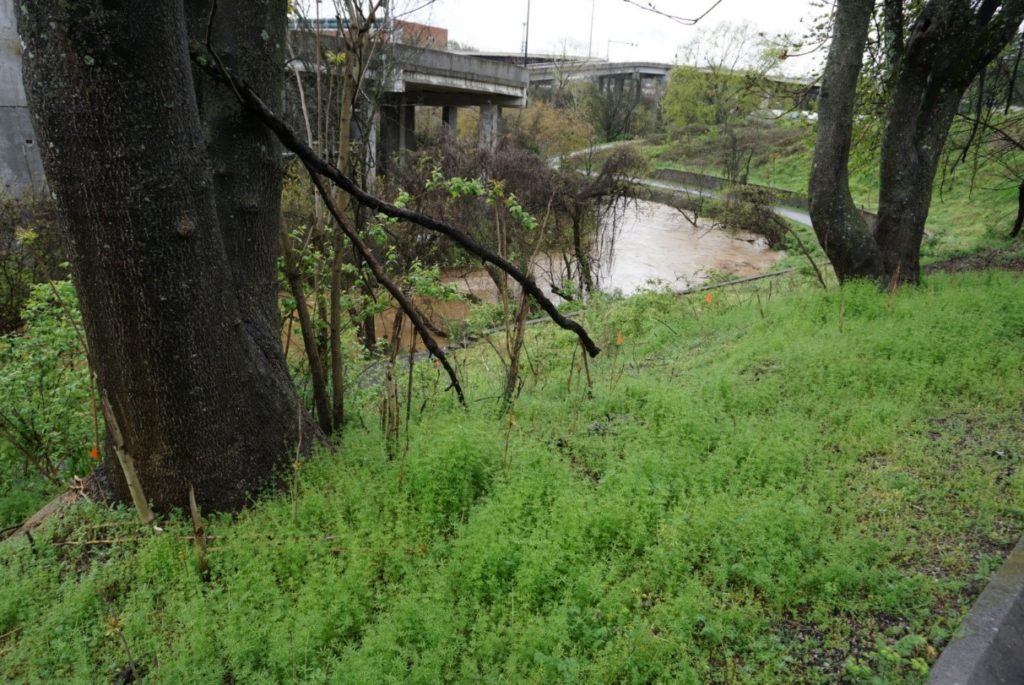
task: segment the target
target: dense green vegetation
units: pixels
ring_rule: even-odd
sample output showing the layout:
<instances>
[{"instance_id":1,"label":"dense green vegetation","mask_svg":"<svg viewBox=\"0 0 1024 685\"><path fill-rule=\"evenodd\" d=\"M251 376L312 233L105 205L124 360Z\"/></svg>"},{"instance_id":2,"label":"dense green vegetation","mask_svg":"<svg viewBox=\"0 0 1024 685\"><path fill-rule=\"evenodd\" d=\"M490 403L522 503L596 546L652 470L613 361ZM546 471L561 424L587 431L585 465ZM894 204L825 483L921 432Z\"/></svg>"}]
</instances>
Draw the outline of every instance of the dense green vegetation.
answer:
<instances>
[{"instance_id":1,"label":"dense green vegetation","mask_svg":"<svg viewBox=\"0 0 1024 685\"><path fill-rule=\"evenodd\" d=\"M32 285L20 316L24 321L20 331L0 336L0 388L4 389L0 403L0 529L16 524L34 513L56 492L62 491L71 477L87 473L91 468L90 452L98 441L98 426L92 422L90 381L84 358L84 345L75 294L69 280Z\"/></svg>"},{"instance_id":2,"label":"dense green vegetation","mask_svg":"<svg viewBox=\"0 0 1024 685\"><path fill-rule=\"evenodd\" d=\"M400 366L384 391L377 359L350 368L349 424L336 447L294 464L287 493L265 497L242 515L207 520L208 552L199 554L184 514L141 528L131 511L84 503L27 536L0 543L0 679L21 682L109 682L131 662L144 682L445 682L920 683L985 581L1024 529L1024 436L1019 427L1024 386L1022 283L1018 273L931 274L924 287L885 294L867 284L819 290L791 234L783 237L797 275L684 297L654 291L626 300L595 297L579 313L606 351L588 364L570 336L546 324L531 330L523 363L524 387L509 414L501 413L503 341L477 345L456 355L471 407L459 408L434 365ZM0 339L0 529L16 524L88 467L97 436L73 293L68 282L34 286L15 332ZM802 193L811 155L804 123L763 121L739 127L729 139L693 124L673 142L642 147L654 166L724 176L741 172L750 182ZM992 166L939 181L924 248L927 262L993 247L1018 264L1022 255L1006 238L1015 208L1015 190ZM851 171L857 202L873 209L877 166L866 152ZM494 305L477 307L464 326L476 330L506 319ZM791 225L820 263L823 256L809 228ZM537 115L523 130L548 125Z\"/></svg>"},{"instance_id":3,"label":"dense green vegetation","mask_svg":"<svg viewBox=\"0 0 1024 685\"><path fill-rule=\"evenodd\" d=\"M148 682L639 682L740 683L923 682L925 673L991 570L1024 528L1024 441L1020 432L1024 285L1015 273L932 275L925 286L886 295L867 285L821 291L799 279L683 297L655 292L620 301L596 300L583 316L606 350L586 367L570 336L547 325L531 330L527 384L510 417L495 418L501 379L487 345L459 353L471 408L458 409L429 364L415 369L410 421L394 459L387 459L377 422L377 389L369 386L340 449L295 465L290 493L264 499L239 517L209 520L209 581L202 580L183 516L164 523L162 533L139 527L130 512L85 504L34 534L0 544L0 678L20 682L107 682L132 659Z\"/></svg>"},{"instance_id":4,"label":"dense green vegetation","mask_svg":"<svg viewBox=\"0 0 1024 685\"><path fill-rule=\"evenodd\" d=\"M1004 246L1017 210L1017 179L1008 173L1020 159L1020 153L1006 148L1002 162L959 166L954 174L940 173L936 181L922 252L925 262L979 249ZM749 160L748 182L806 195L813 151L813 126L798 121L753 121L737 132L739 146ZM730 152L724 148L724 141L713 133L694 130L686 137L641 147L655 168L675 169L726 177ZM871 212L877 207L878 181L877 151L866 139L878 132L862 131L859 148L850 169L850 186L855 203Z\"/></svg>"}]
</instances>

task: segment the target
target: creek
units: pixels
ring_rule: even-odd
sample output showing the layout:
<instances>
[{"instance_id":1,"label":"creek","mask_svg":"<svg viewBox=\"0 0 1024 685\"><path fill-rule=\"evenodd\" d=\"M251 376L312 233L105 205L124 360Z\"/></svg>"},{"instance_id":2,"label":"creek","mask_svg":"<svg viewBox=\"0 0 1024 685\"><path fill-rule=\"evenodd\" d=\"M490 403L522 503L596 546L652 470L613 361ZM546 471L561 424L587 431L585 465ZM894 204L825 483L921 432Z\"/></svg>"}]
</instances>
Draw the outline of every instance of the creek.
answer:
<instances>
[{"instance_id":1,"label":"creek","mask_svg":"<svg viewBox=\"0 0 1024 685\"><path fill-rule=\"evenodd\" d=\"M605 235L612 235L612 241L606 240L596 265L599 288L605 292L620 292L626 296L651 287L681 291L701 284L716 272L742 277L763 273L784 257L786 253L771 250L764 239L754 234L716 229L702 218L693 224L679 211L667 205L639 200L634 208L627 209L614 228L606 226ZM480 302L498 303L499 292L483 268L446 274L445 280L461 292ZM556 302L561 300L551 292L565 278L562 255L538 255L531 266L531 274L544 292ZM419 301L424 313L439 329L448 329L447 322L466 318L470 305L463 301ZM377 335L388 336L392 328L394 313L389 311L378 317ZM407 320L403 325L403 347L407 348L411 338L411 328Z\"/></svg>"}]
</instances>

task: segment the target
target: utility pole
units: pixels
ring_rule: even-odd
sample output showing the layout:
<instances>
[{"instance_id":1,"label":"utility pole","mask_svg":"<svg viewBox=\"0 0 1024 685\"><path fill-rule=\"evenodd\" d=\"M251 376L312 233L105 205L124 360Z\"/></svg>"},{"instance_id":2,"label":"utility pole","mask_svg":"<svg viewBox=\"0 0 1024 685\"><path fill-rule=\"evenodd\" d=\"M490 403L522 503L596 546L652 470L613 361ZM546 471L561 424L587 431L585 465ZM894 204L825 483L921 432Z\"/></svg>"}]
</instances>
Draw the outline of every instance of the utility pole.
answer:
<instances>
[{"instance_id":1,"label":"utility pole","mask_svg":"<svg viewBox=\"0 0 1024 685\"><path fill-rule=\"evenodd\" d=\"M528 45L530 21L530 10L531 0L527 0L527 7L524 42L523 53L523 66L525 69L528 65Z\"/></svg>"},{"instance_id":2,"label":"utility pole","mask_svg":"<svg viewBox=\"0 0 1024 685\"><path fill-rule=\"evenodd\" d=\"M592 6L590 26L590 34L588 46L588 59L592 58L593 33L594 23L594 16L595 4L596 0L592 0Z\"/></svg>"}]
</instances>

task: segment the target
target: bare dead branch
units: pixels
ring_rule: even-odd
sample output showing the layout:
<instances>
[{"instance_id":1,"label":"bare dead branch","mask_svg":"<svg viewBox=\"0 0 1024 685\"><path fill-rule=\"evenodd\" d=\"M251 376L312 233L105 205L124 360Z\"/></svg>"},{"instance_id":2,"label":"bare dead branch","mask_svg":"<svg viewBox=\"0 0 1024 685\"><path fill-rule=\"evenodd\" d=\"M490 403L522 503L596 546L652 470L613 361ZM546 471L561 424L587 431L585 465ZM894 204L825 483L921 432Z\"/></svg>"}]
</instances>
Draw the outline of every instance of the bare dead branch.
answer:
<instances>
[{"instance_id":1,"label":"bare dead branch","mask_svg":"<svg viewBox=\"0 0 1024 685\"><path fill-rule=\"evenodd\" d=\"M306 167L328 210L360 256L369 267L377 280L390 293L413 324L431 355L438 359L448 374L451 382L451 388L455 390L460 403L465 406L466 400L455 371L450 364L444 352L437 343L417 309L401 290L390 278L377 260L368 246L345 220L329 191L316 171L307 164Z\"/></svg>"},{"instance_id":2,"label":"bare dead branch","mask_svg":"<svg viewBox=\"0 0 1024 685\"><path fill-rule=\"evenodd\" d=\"M443 221L387 202L365 191L330 162L318 155L291 130L281 117L274 113L248 84L234 75L220 60L215 60L216 67L210 65L205 58L194 54L193 60L214 77L232 88L244 106L254 113L278 138L283 145L300 159L308 170L327 179L356 199L360 204L384 215L413 223L444 236L484 262L492 264L516 280L557 325L576 334L589 355L594 358L601 351L582 325L564 316L530 277L506 259L488 249L464 232Z\"/></svg>"},{"instance_id":3,"label":"bare dead branch","mask_svg":"<svg viewBox=\"0 0 1024 685\"><path fill-rule=\"evenodd\" d=\"M628 4L663 17L680 24L688 26L695 25L713 11L723 0L716 0L701 14L694 18L686 18L663 11L657 8L653 2L640 2L636 0L623 0Z\"/></svg>"}]
</instances>

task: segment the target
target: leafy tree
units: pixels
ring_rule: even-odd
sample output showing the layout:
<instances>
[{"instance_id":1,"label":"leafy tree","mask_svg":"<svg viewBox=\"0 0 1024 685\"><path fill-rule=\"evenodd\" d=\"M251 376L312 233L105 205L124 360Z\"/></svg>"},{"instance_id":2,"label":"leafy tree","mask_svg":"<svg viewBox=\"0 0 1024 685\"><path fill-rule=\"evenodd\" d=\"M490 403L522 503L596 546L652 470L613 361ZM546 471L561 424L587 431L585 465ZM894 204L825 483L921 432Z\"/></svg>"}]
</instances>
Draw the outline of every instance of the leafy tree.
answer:
<instances>
[{"instance_id":1,"label":"leafy tree","mask_svg":"<svg viewBox=\"0 0 1024 685\"><path fill-rule=\"evenodd\" d=\"M779 52L771 47L771 42L748 23L721 23L705 31L700 32L694 40L682 48L680 56L683 64L673 69L664 102L666 124L679 130L688 125L723 126L745 116L756 109L765 91L767 73L779 65Z\"/></svg>"},{"instance_id":2,"label":"leafy tree","mask_svg":"<svg viewBox=\"0 0 1024 685\"><path fill-rule=\"evenodd\" d=\"M670 132L678 134L692 126L709 127L730 127L755 110L760 102L764 86L755 75L742 72L724 72L706 71L700 68L682 65L672 70L663 105L666 125Z\"/></svg>"},{"instance_id":3,"label":"leafy tree","mask_svg":"<svg viewBox=\"0 0 1024 685\"><path fill-rule=\"evenodd\" d=\"M768 91L767 73L778 65L779 52L771 48L769 41L749 24L734 24L722 23L699 35L683 52L684 65L673 68L663 103L664 120L669 133L676 136L684 135L694 130L709 131L723 140L721 163L729 180L745 182L745 159L749 160L752 151L740 143L736 130L759 105Z\"/></svg>"},{"instance_id":4,"label":"leafy tree","mask_svg":"<svg viewBox=\"0 0 1024 685\"><path fill-rule=\"evenodd\" d=\"M814 229L840 280L865 276L889 285L920 280L920 250L936 172L948 132L968 87L1014 36L1024 16L1024 0L982 0L970 3L959 0L930 0L924 3L886 0L882 3L881 50L886 94L880 152L880 182L877 226L869 226L854 205L849 189L848 167L858 85L876 2L872 0L837 0L832 38L822 83L818 132L810 183L810 208Z\"/></svg>"}]
</instances>

